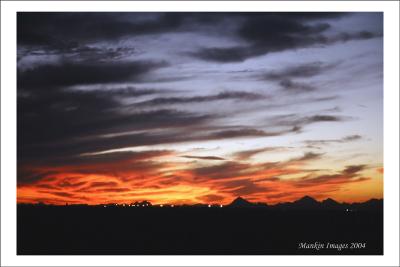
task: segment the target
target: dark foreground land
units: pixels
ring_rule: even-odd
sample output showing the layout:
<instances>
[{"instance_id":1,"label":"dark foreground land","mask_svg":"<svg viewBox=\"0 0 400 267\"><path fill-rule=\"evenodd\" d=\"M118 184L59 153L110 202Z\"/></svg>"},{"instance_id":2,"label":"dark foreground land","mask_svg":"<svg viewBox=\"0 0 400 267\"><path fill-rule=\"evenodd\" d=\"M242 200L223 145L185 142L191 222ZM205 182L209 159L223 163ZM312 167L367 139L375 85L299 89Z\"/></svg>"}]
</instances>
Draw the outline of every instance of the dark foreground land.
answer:
<instances>
[{"instance_id":1,"label":"dark foreground land","mask_svg":"<svg viewBox=\"0 0 400 267\"><path fill-rule=\"evenodd\" d=\"M198 208L188 207L162 208L158 207L138 208L109 207L33 206L23 206L19 205L17 209L17 254L22 255L200 255L302 255L315 254L319 255L338 254L378 255L383 253L383 210L346 211L340 210L274 210L263 208L252 208L206 207ZM318 250L312 247L316 242L325 246ZM326 248L326 242L334 244L334 248ZM339 250L340 244L348 247ZM309 244L301 249L301 243ZM354 243L361 243L354 247Z\"/></svg>"}]
</instances>

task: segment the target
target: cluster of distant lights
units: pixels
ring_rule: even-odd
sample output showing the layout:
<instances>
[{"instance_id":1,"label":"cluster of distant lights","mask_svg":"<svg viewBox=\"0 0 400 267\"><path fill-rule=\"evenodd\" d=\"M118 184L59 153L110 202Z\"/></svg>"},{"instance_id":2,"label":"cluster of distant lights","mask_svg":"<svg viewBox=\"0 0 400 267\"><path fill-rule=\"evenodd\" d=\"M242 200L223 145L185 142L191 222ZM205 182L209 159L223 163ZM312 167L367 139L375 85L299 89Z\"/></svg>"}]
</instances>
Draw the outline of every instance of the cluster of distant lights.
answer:
<instances>
[{"instance_id":1,"label":"cluster of distant lights","mask_svg":"<svg viewBox=\"0 0 400 267\"><path fill-rule=\"evenodd\" d=\"M117 206L128 207L148 207L151 205L147 204L113 204L109 205L103 205L103 207ZM161 207L163 206L161 205L160 205Z\"/></svg>"},{"instance_id":2,"label":"cluster of distant lights","mask_svg":"<svg viewBox=\"0 0 400 267\"><path fill-rule=\"evenodd\" d=\"M166 205L162 204L158 205L140 204L114 204L110 205L103 205L104 208L112 206L132 207L166 207L174 207L176 206L172 204L170 205ZM214 207L218 207L222 208L223 207L222 203L221 205L214 205L208 204L207 207L210 208Z\"/></svg>"}]
</instances>

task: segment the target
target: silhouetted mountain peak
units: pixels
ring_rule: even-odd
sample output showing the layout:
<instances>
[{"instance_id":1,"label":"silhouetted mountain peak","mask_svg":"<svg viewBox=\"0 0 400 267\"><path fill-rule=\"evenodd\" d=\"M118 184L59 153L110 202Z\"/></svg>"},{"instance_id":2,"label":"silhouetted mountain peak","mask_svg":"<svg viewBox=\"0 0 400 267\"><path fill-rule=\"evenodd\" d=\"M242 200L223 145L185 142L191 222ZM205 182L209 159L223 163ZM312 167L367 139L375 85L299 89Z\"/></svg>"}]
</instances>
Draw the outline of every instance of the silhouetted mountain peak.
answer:
<instances>
[{"instance_id":1,"label":"silhouetted mountain peak","mask_svg":"<svg viewBox=\"0 0 400 267\"><path fill-rule=\"evenodd\" d=\"M229 204L229 206L238 207L248 207L253 206L253 204L245 199L239 196L240 197L238 197Z\"/></svg>"},{"instance_id":2,"label":"silhouetted mountain peak","mask_svg":"<svg viewBox=\"0 0 400 267\"><path fill-rule=\"evenodd\" d=\"M317 201L313 198L309 196L305 196L300 199L296 201L295 202L295 203L310 204L315 204L319 202Z\"/></svg>"},{"instance_id":3,"label":"silhouetted mountain peak","mask_svg":"<svg viewBox=\"0 0 400 267\"><path fill-rule=\"evenodd\" d=\"M339 204L339 203L331 198L328 198L322 201L323 204L331 205L335 205Z\"/></svg>"}]
</instances>

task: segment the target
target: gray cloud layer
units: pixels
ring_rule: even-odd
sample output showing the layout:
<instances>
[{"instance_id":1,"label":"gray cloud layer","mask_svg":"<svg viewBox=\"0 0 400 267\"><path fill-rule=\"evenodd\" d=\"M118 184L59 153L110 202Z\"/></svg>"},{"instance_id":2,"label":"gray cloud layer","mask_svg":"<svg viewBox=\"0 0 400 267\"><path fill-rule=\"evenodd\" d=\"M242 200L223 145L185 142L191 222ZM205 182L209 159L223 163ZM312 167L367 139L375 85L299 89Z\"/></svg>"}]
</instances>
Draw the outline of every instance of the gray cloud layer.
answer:
<instances>
[{"instance_id":1,"label":"gray cloud layer","mask_svg":"<svg viewBox=\"0 0 400 267\"><path fill-rule=\"evenodd\" d=\"M367 31L328 33L333 27L334 22L352 15L345 13L80 13L58 13L22 12L17 15L18 68L17 73L18 96L17 100L18 154L19 178L29 183L52 174L45 172L25 173L24 165L103 163L150 157L168 152L158 150L149 155L125 153L82 158L81 154L121 148L149 145L249 137L260 138L300 133L303 128L311 124L324 122L331 123L345 122L349 118L345 116L313 112L305 114L296 114L288 110L282 115L270 115L267 111L262 114L265 121L258 122L238 120L236 115L241 115L244 107L258 108L259 104L282 108L288 106L277 97L269 99L268 90L246 87L232 89L215 81L211 73L205 86L196 84L196 73L190 76L193 80L186 83L189 93L181 91L177 94L174 82L184 81L180 66L154 51L146 54L138 48L142 41L131 40L136 37L153 39L162 45L166 34L191 34L195 36L237 41L231 46L187 47L175 55L216 68L211 62L224 63L237 62L274 52L291 51L296 49L378 37L381 33ZM310 78L325 74L336 68L337 64L311 61L295 65L276 66L273 70L249 77L252 81L276 83L283 90L300 94L318 91L317 86L301 79ZM143 88L143 84L157 81L169 83L171 90L154 86ZM335 96L312 95L311 102L336 100ZM236 156L243 160L266 150L244 151ZM220 157L185 155L186 158L205 160L224 160ZM165 69L173 69L173 75L158 76ZM212 173L213 169L198 169L199 173ZM140 168L154 167L150 164L134 166ZM192 109L193 104L201 104L203 108ZM221 166L228 168L235 167L230 163ZM322 140L314 140L314 144L322 144ZM209 110L211 104L218 107Z\"/></svg>"}]
</instances>

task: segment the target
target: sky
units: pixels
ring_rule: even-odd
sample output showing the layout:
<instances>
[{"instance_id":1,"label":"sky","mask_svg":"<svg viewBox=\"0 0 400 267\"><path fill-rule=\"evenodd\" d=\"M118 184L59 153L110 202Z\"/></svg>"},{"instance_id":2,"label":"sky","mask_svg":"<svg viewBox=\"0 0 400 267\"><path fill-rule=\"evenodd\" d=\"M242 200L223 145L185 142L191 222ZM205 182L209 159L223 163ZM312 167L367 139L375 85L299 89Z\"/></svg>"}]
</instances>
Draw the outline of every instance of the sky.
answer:
<instances>
[{"instance_id":1,"label":"sky","mask_svg":"<svg viewBox=\"0 0 400 267\"><path fill-rule=\"evenodd\" d=\"M333 13L321 12L299 13L95 13L39 13L19 12L17 16L17 203L79 204L128 203L145 200L158 204L228 203L239 196L255 202L277 203L293 201L306 195L322 200L329 197L342 202L358 202L383 196L383 13Z\"/></svg>"}]
</instances>

